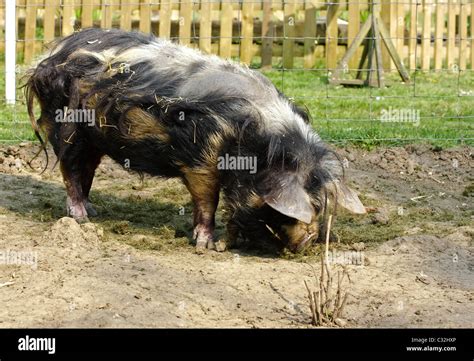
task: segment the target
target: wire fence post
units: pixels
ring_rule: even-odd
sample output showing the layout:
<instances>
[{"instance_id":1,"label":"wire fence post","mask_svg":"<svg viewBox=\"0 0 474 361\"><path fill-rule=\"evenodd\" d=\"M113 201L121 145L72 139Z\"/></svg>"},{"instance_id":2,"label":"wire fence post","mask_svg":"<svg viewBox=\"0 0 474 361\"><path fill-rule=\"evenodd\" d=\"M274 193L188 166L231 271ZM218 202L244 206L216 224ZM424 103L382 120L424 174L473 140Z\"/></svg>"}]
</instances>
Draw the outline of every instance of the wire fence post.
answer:
<instances>
[{"instance_id":1,"label":"wire fence post","mask_svg":"<svg viewBox=\"0 0 474 361\"><path fill-rule=\"evenodd\" d=\"M6 104L13 105L15 104L16 96L16 1L6 1L5 16L5 92Z\"/></svg>"}]
</instances>

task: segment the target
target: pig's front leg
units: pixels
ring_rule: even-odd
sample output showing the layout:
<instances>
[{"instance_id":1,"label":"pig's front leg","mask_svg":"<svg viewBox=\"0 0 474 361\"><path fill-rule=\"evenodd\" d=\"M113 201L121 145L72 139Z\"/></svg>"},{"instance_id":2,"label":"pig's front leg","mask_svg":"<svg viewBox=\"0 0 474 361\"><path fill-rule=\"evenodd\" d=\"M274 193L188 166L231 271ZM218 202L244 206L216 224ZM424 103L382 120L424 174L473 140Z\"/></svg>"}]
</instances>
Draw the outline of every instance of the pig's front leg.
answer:
<instances>
[{"instance_id":1,"label":"pig's front leg","mask_svg":"<svg viewBox=\"0 0 474 361\"><path fill-rule=\"evenodd\" d=\"M194 206L193 213L194 227L193 238L196 242L196 250L199 254L206 249L214 249L214 241L215 213L218 205L219 197L219 187L212 174L202 173L201 174L187 173L184 182L191 194Z\"/></svg>"},{"instance_id":2,"label":"pig's front leg","mask_svg":"<svg viewBox=\"0 0 474 361\"><path fill-rule=\"evenodd\" d=\"M210 249L214 249L214 239L215 217L215 213L217 206L217 204L208 200L193 200L194 208L193 212L194 218L194 222L193 238L196 242L196 251L199 252L207 248Z\"/></svg>"},{"instance_id":3,"label":"pig's front leg","mask_svg":"<svg viewBox=\"0 0 474 361\"><path fill-rule=\"evenodd\" d=\"M67 215L72 217L79 223L89 222L86 208L84 203L85 199L82 190L80 182L80 174L72 167L68 164L61 162L61 171L63 175L64 182L66 187L67 195L66 203Z\"/></svg>"},{"instance_id":4,"label":"pig's front leg","mask_svg":"<svg viewBox=\"0 0 474 361\"><path fill-rule=\"evenodd\" d=\"M69 149L60 163L60 166L67 193L66 205L67 211L67 215L72 217L79 223L89 222L88 216L94 216L98 214L93 208L89 201L89 194L93 180L95 170L100 162L102 154L90 147L86 147L82 144Z\"/></svg>"},{"instance_id":5,"label":"pig's front leg","mask_svg":"<svg viewBox=\"0 0 474 361\"><path fill-rule=\"evenodd\" d=\"M82 190L84 201L83 203L88 215L89 216L94 217L98 215L96 210L94 208L89 199L89 195L90 191L93 181L96 169L100 163L103 154L96 150L90 147L87 153L87 157L82 161L83 167L81 174L81 182Z\"/></svg>"}]
</instances>

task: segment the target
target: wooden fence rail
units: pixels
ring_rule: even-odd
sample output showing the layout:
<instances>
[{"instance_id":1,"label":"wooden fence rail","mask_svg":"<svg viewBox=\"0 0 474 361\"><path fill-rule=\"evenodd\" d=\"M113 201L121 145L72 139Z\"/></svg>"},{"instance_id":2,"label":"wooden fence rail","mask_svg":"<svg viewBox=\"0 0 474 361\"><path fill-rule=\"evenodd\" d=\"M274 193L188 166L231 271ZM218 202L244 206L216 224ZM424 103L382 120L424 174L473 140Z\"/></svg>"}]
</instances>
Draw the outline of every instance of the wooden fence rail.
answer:
<instances>
[{"instance_id":1,"label":"wooden fence rail","mask_svg":"<svg viewBox=\"0 0 474 361\"><path fill-rule=\"evenodd\" d=\"M17 0L18 58L25 63L29 63L44 50L44 45L57 37L64 36L84 27L118 28L148 32L224 57L238 57L242 62L266 67L278 65L287 68L311 68L318 66L333 70L360 29L361 23L367 18L369 6L367 0L333 0L331 2L304 0L81 0ZM474 67L474 47L473 0L380 0L382 7L382 17L398 52L404 63L413 71L415 67L425 70L435 69L462 70ZM395 69L385 48L383 51L383 63L386 70ZM4 8L6 0L0 2L0 34L4 34ZM348 66L356 70L362 52L360 48ZM4 44L3 39L0 44L2 51Z\"/></svg>"}]
</instances>

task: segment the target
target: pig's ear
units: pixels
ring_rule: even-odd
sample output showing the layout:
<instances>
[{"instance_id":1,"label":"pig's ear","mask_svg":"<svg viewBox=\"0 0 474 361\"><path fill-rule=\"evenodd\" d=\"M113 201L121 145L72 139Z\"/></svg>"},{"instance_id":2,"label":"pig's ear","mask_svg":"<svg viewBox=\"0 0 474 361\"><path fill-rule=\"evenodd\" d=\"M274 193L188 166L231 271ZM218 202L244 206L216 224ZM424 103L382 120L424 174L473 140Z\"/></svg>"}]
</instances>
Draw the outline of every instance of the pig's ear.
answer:
<instances>
[{"instance_id":1,"label":"pig's ear","mask_svg":"<svg viewBox=\"0 0 474 361\"><path fill-rule=\"evenodd\" d=\"M337 204L341 207L347 210L352 213L357 214L365 214L366 210L356 193L343 183L338 180L330 182L327 186L328 191L337 199Z\"/></svg>"},{"instance_id":2,"label":"pig's ear","mask_svg":"<svg viewBox=\"0 0 474 361\"><path fill-rule=\"evenodd\" d=\"M289 217L299 220L308 224L311 222L314 212L310 199L304 188L299 183L296 177L289 176L279 181L277 186L274 186L270 192L262 198L271 207L277 211Z\"/></svg>"}]
</instances>

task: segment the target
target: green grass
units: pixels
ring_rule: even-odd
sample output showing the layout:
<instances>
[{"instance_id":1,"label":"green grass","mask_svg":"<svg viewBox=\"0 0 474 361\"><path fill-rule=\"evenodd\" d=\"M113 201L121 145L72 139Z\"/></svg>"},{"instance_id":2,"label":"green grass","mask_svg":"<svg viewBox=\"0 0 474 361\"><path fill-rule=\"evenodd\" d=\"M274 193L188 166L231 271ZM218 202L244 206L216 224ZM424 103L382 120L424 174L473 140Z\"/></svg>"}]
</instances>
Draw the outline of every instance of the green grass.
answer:
<instances>
[{"instance_id":1,"label":"green grass","mask_svg":"<svg viewBox=\"0 0 474 361\"><path fill-rule=\"evenodd\" d=\"M309 71L298 69L284 71L276 69L264 72L280 90L310 111L313 126L324 140L338 144L350 143L364 146L385 145L397 145L409 143L424 142L443 147L453 146L461 143L474 145L474 111L473 107L474 87L474 76L473 72L427 74L420 72L412 74L412 82L408 85L402 83L397 74L386 74L387 87L383 89L334 86L327 83L327 71L323 69L313 69ZM30 127L22 91L18 89L17 104L13 107L7 106L0 101L0 142L15 142L35 139ZM409 109L420 113L420 122L418 126L405 122L381 122L380 118L383 110L390 109ZM0 94L4 95L4 76L0 80Z\"/></svg>"},{"instance_id":2,"label":"green grass","mask_svg":"<svg viewBox=\"0 0 474 361\"><path fill-rule=\"evenodd\" d=\"M17 90L17 103L13 106L5 104L5 78L3 75L0 79L0 142L20 142L26 140L34 140L35 138L30 125L27 113L26 104L21 90ZM0 66L3 70L4 65L1 61Z\"/></svg>"},{"instance_id":3,"label":"green grass","mask_svg":"<svg viewBox=\"0 0 474 361\"><path fill-rule=\"evenodd\" d=\"M336 86L327 84L327 71L315 69L311 71L295 70L273 70L264 73L287 95L292 98L299 104L308 108L312 117L312 124L323 139L334 142L362 143L366 145L395 144L422 141L442 146L450 146L460 143L459 139L464 139L464 143L474 145L474 111L472 106L474 93L474 76L470 71L460 74L433 74L427 75L420 72L412 75L412 83L408 85L402 83L398 77L393 74L386 76L387 87L383 89ZM419 112L420 121L417 127L414 123L402 122L381 122L382 110L395 109L408 109Z\"/></svg>"}]
</instances>

